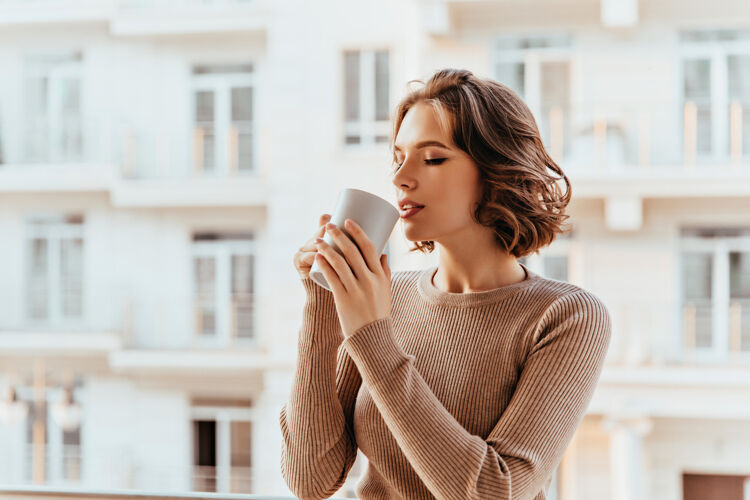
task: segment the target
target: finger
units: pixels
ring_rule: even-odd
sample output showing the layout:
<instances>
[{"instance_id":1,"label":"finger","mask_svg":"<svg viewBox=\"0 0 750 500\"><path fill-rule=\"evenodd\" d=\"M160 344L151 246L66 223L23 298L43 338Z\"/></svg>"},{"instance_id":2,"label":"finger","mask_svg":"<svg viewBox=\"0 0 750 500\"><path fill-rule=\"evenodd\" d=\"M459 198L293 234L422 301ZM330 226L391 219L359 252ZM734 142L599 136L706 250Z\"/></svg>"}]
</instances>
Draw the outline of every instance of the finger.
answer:
<instances>
[{"instance_id":1,"label":"finger","mask_svg":"<svg viewBox=\"0 0 750 500\"><path fill-rule=\"evenodd\" d=\"M357 278L362 278L371 272L356 245L352 239L342 228L337 227L328 230L334 243L341 251L348 266L352 270L339 272L339 274L345 286L349 286L349 275L353 272ZM332 264L336 270L335 262L332 261Z\"/></svg>"},{"instance_id":2,"label":"finger","mask_svg":"<svg viewBox=\"0 0 750 500\"><path fill-rule=\"evenodd\" d=\"M340 295L342 290L346 290L335 270L323 254L319 254L319 256L316 256L319 266L324 277L331 288L335 295ZM335 253L337 252L331 250Z\"/></svg>"},{"instance_id":3,"label":"finger","mask_svg":"<svg viewBox=\"0 0 750 500\"><path fill-rule=\"evenodd\" d=\"M319 226L322 226L330 220L331 216L330 214L322 214L319 219Z\"/></svg>"},{"instance_id":4,"label":"finger","mask_svg":"<svg viewBox=\"0 0 750 500\"><path fill-rule=\"evenodd\" d=\"M345 225L347 230L358 247L365 262L370 271L376 274L382 267L374 245L361 227L354 221L348 218Z\"/></svg>"},{"instance_id":5,"label":"finger","mask_svg":"<svg viewBox=\"0 0 750 500\"><path fill-rule=\"evenodd\" d=\"M347 259L338 252L325 241L315 242L319 252L335 274L346 290L353 290L356 285L357 280ZM341 243L340 245L337 239L336 243L341 249ZM365 266L362 262L361 266ZM363 271L357 271L361 273ZM332 237L334 237L332 232Z\"/></svg>"}]
</instances>

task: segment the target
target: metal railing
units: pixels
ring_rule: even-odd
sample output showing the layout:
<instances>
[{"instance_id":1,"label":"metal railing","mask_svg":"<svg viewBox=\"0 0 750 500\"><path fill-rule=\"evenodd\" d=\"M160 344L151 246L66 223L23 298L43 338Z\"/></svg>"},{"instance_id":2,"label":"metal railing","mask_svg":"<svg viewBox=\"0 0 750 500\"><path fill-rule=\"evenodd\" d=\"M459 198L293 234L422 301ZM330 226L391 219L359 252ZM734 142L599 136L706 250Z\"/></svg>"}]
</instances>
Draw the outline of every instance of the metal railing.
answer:
<instances>
[{"instance_id":1,"label":"metal railing","mask_svg":"<svg viewBox=\"0 0 750 500\"><path fill-rule=\"evenodd\" d=\"M570 169L635 169L688 168L750 165L750 104L734 100L728 106L726 123L716 123L711 116L711 106L690 101L631 104L616 102L595 104L565 103L548 106L539 112L538 120L543 139L552 157ZM3 163L20 164L39 162L102 162L116 165L122 178L173 178L244 175L254 173L253 130L247 123L229 123L223 136L215 136L213 125L195 124L190 135L184 137L174 131L150 129L97 116L77 116L74 120L59 124L53 131L48 123L33 122L33 128L20 136L24 143L10 149L0 142L0 150L14 154L1 158ZM9 140L6 133L0 140Z\"/></svg>"},{"instance_id":2,"label":"metal railing","mask_svg":"<svg viewBox=\"0 0 750 500\"><path fill-rule=\"evenodd\" d=\"M8 487L0 486L0 497L6 500L79 500L83 498L90 500L296 500L297 497L260 494L239 494L202 492L198 493L163 493L144 490L140 491L112 490L108 491L91 489L44 487ZM357 500L349 497L331 497L346 500Z\"/></svg>"},{"instance_id":3,"label":"metal railing","mask_svg":"<svg viewBox=\"0 0 750 500\"><path fill-rule=\"evenodd\" d=\"M98 295L93 309L84 308L80 317L66 318L62 321L32 320L26 318L25 310L19 323L10 317L0 317L0 343L4 333L34 333L92 335L99 333L113 333L117 335L125 348L154 349L179 349L199 347L215 348L244 346L249 347L256 345L258 337L258 311L262 310L267 297L257 293L232 294L226 304L211 297L202 299L193 295L185 294L168 296L139 296L111 289Z\"/></svg>"},{"instance_id":4,"label":"metal railing","mask_svg":"<svg viewBox=\"0 0 750 500\"><path fill-rule=\"evenodd\" d=\"M703 300L659 300L625 301L606 303L613 321L613 339L607 362L618 365L668 364L673 365L690 365L696 363L719 365L737 364L750 366L750 299L732 299L726 304Z\"/></svg>"},{"instance_id":5,"label":"metal railing","mask_svg":"<svg viewBox=\"0 0 750 500\"><path fill-rule=\"evenodd\" d=\"M539 112L538 121L543 140L553 158L571 168L595 169L607 168L642 169L672 167L694 168L703 165L750 165L750 104L735 100L730 103L726 123L716 123L711 116L711 106L688 101L634 104L615 102L591 104L563 103L547 106Z\"/></svg>"},{"instance_id":6,"label":"metal railing","mask_svg":"<svg viewBox=\"0 0 750 500\"><path fill-rule=\"evenodd\" d=\"M0 169L33 165L88 165L100 168L111 166L116 177L127 179L226 177L256 175L254 133L249 124L230 124L222 136L215 136L207 126L195 126L190 136L183 137L175 131L149 129L134 126L98 116L75 116L59 123L38 119L22 125L20 133L13 137L4 132L7 128L5 123L0 123Z\"/></svg>"}]
</instances>

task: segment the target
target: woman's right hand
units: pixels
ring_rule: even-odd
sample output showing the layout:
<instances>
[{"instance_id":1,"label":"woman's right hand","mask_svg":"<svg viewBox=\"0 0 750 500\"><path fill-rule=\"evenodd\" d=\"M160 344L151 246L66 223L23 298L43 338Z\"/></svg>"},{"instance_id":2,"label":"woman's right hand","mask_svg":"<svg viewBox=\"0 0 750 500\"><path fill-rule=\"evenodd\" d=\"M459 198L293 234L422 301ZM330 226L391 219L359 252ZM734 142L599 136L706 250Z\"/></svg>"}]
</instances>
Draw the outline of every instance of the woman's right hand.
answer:
<instances>
[{"instance_id":1,"label":"woman's right hand","mask_svg":"<svg viewBox=\"0 0 750 500\"><path fill-rule=\"evenodd\" d=\"M319 237L322 238L325 233L325 226L331 218L331 214L322 214L319 220L319 228L315 234L304 244L294 256L293 261L295 268L302 279L309 277L309 273L318 252L317 248L315 245L315 239Z\"/></svg>"}]
</instances>

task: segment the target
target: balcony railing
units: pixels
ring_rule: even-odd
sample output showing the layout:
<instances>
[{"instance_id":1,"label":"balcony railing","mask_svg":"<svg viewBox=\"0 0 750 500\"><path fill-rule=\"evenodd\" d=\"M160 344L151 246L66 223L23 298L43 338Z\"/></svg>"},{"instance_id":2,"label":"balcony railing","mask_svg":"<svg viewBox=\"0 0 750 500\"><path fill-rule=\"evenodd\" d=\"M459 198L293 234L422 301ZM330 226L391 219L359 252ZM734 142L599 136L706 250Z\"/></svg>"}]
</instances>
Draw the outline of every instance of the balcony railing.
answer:
<instances>
[{"instance_id":1,"label":"balcony railing","mask_svg":"<svg viewBox=\"0 0 750 500\"><path fill-rule=\"evenodd\" d=\"M684 365L701 364L750 366L750 299L733 299L726 304L708 301L689 300L677 301L626 301L607 304L613 320L613 340L607 362L618 365Z\"/></svg>"},{"instance_id":2,"label":"balcony railing","mask_svg":"<svg viewBox=\"0 0 750 500\"><path fill-rule=\"evenodd\" d=\"M594 105L587 103L551 105L538 113L537 119L544 141L551 155L565 167L582 170L639 170L681 168L686 169L748 166L750 172L750 103L734 101L728 106L726 123L716 123L711 116L711 108L691 101L635 105L613 102ZM44 162L59 163L106 163L116 165L121 178L182 178L191 177L252 175L256 172L253 129L246 124L230 124L222 136L215 135L213 128L204 124L194 126L190 134L184 136L171 129L149 129L92 116L84 116L55 125L35 122L20 144L7 145L8 133L0 135L0 163L21 164Z\"/></svg>"},{"instance_id":3,"label":"balcony railing","mask_svg":"<svg viewBox=\"0 0 750 500\"><path fill-rule=\"evenodd\" d=\"M257 311L261 311L267 298L263 294L253 293L234 294L225 302L209 297L200 298L193 295L184 294L150 297L109 290L97 299L93 308L84 307L80 317L66 317L64 321L31 320L24 317L15 320L8 316L0 317L0 342L3 334L43 333L61 335L68 333L79 335L103 333L113 333L119 336L124 348L155 349L215 348L244 346L251 348L258 345L258 320Z\"/></svg>"},{"instance_id":4,"label":"balcony railing","mask_svg":"<svg viewBox=\"0 0 750 500\"><path fill-rule=\"evenodd\" d=\"M750 104L734 100L729 106L727 123L712 122L710 106L700 105L690 101L631 104L613 102L594 105L562 103L545 107L538 115L537 119L544 142L553 158L568 167L579 169L643 169L673 167L691 168L706 165L750 165Z\"/></svg>"},{"instance_id":5,"label":"balcony railing","mask_svg":"<svg viewBox=\"0 0 750 500\"><path fill-rule=\"evenodd\" d=\"M76 116L57 123L38 119L23 125L11 144L8 124L0 123L0 169L34 165L89 166L99 168L112 165L117 176L126 179L225 177L256 175L254 135L252 127L246 124L231 124L223 136L217 136L205 127L194 127L191 135L183 137L173 131L144 129L97 116Z\"/></svg>"}]
</instances>

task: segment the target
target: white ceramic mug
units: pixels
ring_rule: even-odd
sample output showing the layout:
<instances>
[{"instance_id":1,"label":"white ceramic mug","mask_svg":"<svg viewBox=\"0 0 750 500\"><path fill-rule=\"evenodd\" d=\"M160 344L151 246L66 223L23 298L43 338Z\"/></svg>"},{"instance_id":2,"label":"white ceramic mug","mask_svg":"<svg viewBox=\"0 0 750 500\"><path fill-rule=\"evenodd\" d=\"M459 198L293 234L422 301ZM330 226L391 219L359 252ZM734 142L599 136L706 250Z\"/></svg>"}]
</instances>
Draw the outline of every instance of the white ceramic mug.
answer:
<instances>
[{"instance_id":1,"label":"white ceramic mug","mask_svg":"<svg viewBox=\"0 0 750 500\"><path fill-rule=\"evenodd\" d=\"M359 225L374 245L379 256L380 256L400 216L399 210L387 200L366 191L350 188L346 188L339 193L335 208L329 223L334 224L357 245L354 239L345 228L345 219L351 219ZM331 289L315 259L308 276L319 285L331 291ZM323 239L343 257L342 252L334 242L326 230Z\"/></svg>"}]
</instances>

